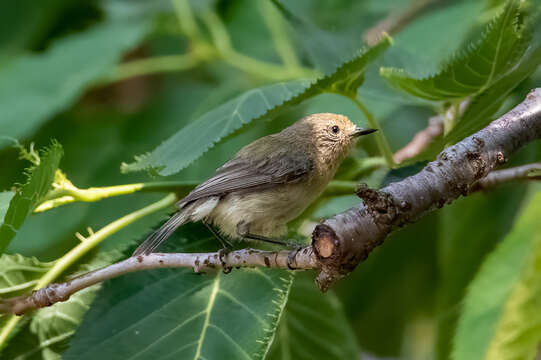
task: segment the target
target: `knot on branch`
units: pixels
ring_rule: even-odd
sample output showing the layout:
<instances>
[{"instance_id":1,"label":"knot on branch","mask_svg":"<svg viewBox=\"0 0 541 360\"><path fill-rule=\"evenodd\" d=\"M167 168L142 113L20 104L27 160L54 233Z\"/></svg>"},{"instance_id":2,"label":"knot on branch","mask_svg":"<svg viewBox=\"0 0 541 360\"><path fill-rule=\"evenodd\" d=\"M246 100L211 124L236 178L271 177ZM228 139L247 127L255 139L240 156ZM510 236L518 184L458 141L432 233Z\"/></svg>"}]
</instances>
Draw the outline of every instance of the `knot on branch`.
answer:
<instances>
[{"instance_id":1,"label":"knot on branch","mask_svg":"<svg viewBox=\"0 0 541 360\"><path fill-rule=\"evenodd\" d=\"M320 224L316 226L312 235L312 245L320 271L316 278L316 282L321 291L325 291L337 281L355 269L358 264L366 258L374 248L382 243L392 226L384 222L377 223L365 205L362 209L353 208ZM364 225L358 227L359 222ZM379 216L385 216L378 213Z\"/></svg>"},{"instance_id":2,"label":"knot on branch","mask_svg":"<svg viewBox=\"0 0 541 360\"><path fill-rule=\"evenodd\" d=\"M392 225L395 221L398 215L398 212L392 196L388 193L369 188L367 184L362 183L357 187L356 192L357 196L362 199L366 208L372 217L373 221L379 224L387 226Z\"/></svg>"},{"instance_id":3,"label":"knot on branch","mask_svg":"<svg viewBox=\"0 0 541 360\"><path fill-rule=\"evenodd\" d=\"M329 287L343 276L344 271L342 271L341 250L340 242L337 235L331 227L324 224L319 224L314 230L312 237L312 246L319 264L320 271L316 279L316 283L322 292L327 291Z\"/></svg>"},{"instance_id":4,"label":"knot on branch","mask_svg":"<svg viewBox=\"0 0 541 360\"><path fill-rule=\"evenodd\" d=\"M44 307L49 306L57 302L66 301L69 297L69 295L63 295L58 291L58 284L51 284L46 287L35 291L33 291L31 299L34 304L35 304L36 308L40 308ZM19 312L15 314L20 315Z\"/></svg>"}]
</instances>

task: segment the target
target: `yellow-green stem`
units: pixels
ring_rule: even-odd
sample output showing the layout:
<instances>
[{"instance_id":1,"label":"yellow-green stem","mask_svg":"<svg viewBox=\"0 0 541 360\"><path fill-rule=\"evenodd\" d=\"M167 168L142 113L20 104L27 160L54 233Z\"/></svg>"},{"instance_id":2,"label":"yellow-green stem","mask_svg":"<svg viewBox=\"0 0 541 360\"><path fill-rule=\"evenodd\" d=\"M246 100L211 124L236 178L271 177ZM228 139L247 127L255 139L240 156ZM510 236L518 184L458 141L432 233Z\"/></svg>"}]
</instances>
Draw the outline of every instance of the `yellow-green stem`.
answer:
<instances>
[{"instance_id":1,"label":"yellow-green stem","mask_svg":"<svg viewBox=\"0 0 541 360\"><path fill-rule=\"evenodd\" d=\"M134 193L138 191L149 192L169 192L186 193L198 184L197 182L181 181L168 181L164 182L155 182L128 184L104 187L94 187L86 189L79 189L73 186L65 185L70 187L59 188L51 191L43 202L33 211L37 213L46 211L59 206L78 201L87 202L94 202L106 198Z\"/></svg>"},{"instance_id":2,"label":"yellow-green stem","mask_svg":"<svg viewBox=\"0 0 541 360\"><path fill-rule=\"evenodd\" d=\"M329 183L322 196L324 197L328 197L346 195L354 195L358 185L359 184L355 181L336 180Z\"/></svg>"},{"instance_id":3,"label":"yellow-green stem","mask_svg":"<svg viewBox=\"0 0 541 360\"><path fill-rule=\"evenodd\" d=\"M285 80L300 77L310 77L317 76L316 72L312 70L299 67L292 69L287 68L281 65L261 61L245 55L238 52L232 47L230 38L224 25L219 16L212 12L208 12L203 15L203 19L210 31L213 42L219 53L220 58L226 63L243 71L250 73L259 77L274 80Z\"/></svg>"},{"instance_id":4,"label":"yellow-green stem","mask_svg":"<svg viewBox=\"0 0 541 360\"><path fill-rule=\"evenodd\" d=\"M381 154L385 159L387 166L391 169L394 165L393 154L389 144L381 128L379 123L368 110L355 96L350 96L351 99L364 114L371 128L377 129L379 130L375 133L376 139L376 143Z\"/></svg>"},{"instance_id":5,"label":"yellow-green stem","mask_svg":"<svg viewBox=\"0 0 541 360\"><path fill-rule=\"evenodd\" d=\"M174 0L172 1L179 24L181 31L189 37L195 40L201 38L201 35L195 19L191 10L188 0Z\"/></svg>"},{"instance_id":6,"label":"yellow-green stem","mask_svg":"<svg viewBox=\"0 0 541 360\"><path fill-rule=\"evenodd\" d=\"M53 281L67 269L101 242L105 239L128 225L138 220L143 217L174 204L177 198L175 194L170 194L161 200L129 214L118 219L91 235L84 241L80 243L55 262L52 268L41 277L34 288L36 290L44 287ZM11 316L0 332L0 350L4 347L7 339L21 318L16 316Z\"/></svg>"},{"instance_id":7,"label":"yellow-green stem","mask_svg":"<svg viewBox=\"0 0 541 360\"><path fill-rule=\"evenodd\" d=\"M174 72L186 70L194 67L201 62L201 57L195 54L190 53L188 54L160 56L152 57L140 60L136 60L118 65L111 73L100 80L101 84L116 82L135 77L140 76L166 72Z\"/></svg>"},{"instance_id":8,"label":"yellow-green stem","mask_svg":"<svg viewBox=\"0 0 541 360\"><path fill-rule=\"evenodd\" d=\"M278 54L286 66L289 68L295 69L300 67L300 63L296 55L296 52L292 44L286 31L286 25L275 6L269 1L260 2L260 10L263 18L271 34L274 45Z\"/></svg>"}]
</instances>

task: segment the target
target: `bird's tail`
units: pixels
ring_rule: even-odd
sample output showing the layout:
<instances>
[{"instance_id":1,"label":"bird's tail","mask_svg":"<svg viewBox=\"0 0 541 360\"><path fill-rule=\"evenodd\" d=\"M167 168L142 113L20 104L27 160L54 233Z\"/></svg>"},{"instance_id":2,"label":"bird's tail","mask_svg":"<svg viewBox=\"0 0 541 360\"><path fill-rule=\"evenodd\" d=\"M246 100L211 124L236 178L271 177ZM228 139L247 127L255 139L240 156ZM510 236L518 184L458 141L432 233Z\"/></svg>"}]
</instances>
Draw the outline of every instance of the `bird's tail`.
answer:
<instances>
[{"instance_id":1,"label":"bird's tail","mask_svg":"<svg viewBox=\"0 0 541 360\"><path fill-rule=\"evenodd\" d=\"M151 234L135 251L132 256L147 255L155 251L159 246L163 242L172 235L175 230L182 225L189 221L189 217L186 211L181 210L171 216L162 226Z\"/></svg>"}]
</instances>

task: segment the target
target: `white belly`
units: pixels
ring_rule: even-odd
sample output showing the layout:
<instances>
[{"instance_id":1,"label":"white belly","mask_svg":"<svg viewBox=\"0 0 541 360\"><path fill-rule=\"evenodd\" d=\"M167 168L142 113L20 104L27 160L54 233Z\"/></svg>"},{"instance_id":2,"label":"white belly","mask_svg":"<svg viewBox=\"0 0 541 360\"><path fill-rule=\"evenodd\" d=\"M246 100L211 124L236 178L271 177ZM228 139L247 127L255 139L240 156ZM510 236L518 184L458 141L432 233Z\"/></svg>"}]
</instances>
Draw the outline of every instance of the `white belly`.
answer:
<instances>
[{"instance_id":1,"label":"white belly","mask_svg":"<svg viewBox=\"0 0 541 360\"><path fill-rule=\"evenodd\" d=\"M259 192L239 194L230 194L221 199L206 219L219 228L221 232L232 238L238 238L237 225L242 222L249 225L249 233L270 237L280 237L287 234L286 224L300 215L313 200L318 197L321 191L312 187L309 194L304 187L297 184L292 184L272 189L263 190Z\"/></svg>"}]
</instances>

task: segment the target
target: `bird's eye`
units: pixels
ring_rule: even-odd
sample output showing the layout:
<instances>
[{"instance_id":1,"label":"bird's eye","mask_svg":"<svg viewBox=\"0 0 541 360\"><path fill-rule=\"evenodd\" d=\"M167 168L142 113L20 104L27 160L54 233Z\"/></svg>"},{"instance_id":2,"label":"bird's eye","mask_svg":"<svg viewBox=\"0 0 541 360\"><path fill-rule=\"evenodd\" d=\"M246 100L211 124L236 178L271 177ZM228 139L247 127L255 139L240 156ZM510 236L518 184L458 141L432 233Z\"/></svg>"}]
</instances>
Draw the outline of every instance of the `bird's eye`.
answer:
<instances>
[{"instance_id":1,"label":"bird's eye","mask_svg":"<svg viewBox=\"0 0 541 360\"><path fill-rule=\"evenodd\" d=\"M331 129L334 134L338 134L340 130L338 126L335 125L334 127L333 125Z\"/></svg>"}]
</instances>

